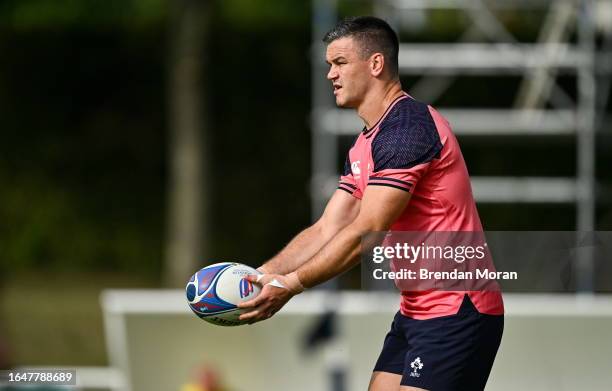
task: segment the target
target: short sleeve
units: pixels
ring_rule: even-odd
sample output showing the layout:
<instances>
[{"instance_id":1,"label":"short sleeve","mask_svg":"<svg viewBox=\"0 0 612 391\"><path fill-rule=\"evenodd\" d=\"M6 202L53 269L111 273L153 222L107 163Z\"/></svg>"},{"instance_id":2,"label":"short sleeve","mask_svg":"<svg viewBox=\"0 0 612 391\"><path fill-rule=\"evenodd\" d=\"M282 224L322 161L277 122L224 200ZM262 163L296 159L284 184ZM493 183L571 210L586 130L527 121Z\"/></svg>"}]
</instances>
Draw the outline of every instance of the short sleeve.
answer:
<instances>
[{"instance_id":1,"label":"short sleeve","mask_svg":"<svg viewBox=\"0 0 612 391\"><path fill-rule=\"evenodd\" d=\"M372 143L372 157L374 165L374 169L368 180L368 186L385 186L397 188L412 193L417 183L426 173L434 159L439 159L443 147L434 121L427 105L412 99L406 99L398 103L398 110L394 110L385 120Z\"/></svg>"},{"instance_id":2,"label":"short sleeve","mask_svg":"<svg viewBox=\"0 0 612 391\"><path fill-rule=\"evenodd\" d=\"M357 186L357 184L354 178L352 173L350 160L348 153L346 159L343 169L342 173L341 173L338 185L338 189L345 191L357 198L361 199L361 193Z\"/></svg>"}]
</instances>

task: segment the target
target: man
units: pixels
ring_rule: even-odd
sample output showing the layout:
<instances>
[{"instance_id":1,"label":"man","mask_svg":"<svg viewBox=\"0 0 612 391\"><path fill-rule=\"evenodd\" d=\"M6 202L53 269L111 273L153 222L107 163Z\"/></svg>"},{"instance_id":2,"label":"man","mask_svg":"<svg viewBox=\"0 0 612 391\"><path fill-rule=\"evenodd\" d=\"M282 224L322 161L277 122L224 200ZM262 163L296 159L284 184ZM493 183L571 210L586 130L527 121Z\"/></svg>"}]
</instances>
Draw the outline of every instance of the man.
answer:
<instances>
[{"instance_id":1,"label":"man","mask_svg":"<svg viewBox=\"0 0 612 391\"><path fill-rule=\"evenodd\" d=\"M293 296L344 272L359 262L362 236L373 231L483 231L475 206L466 167L457 142L446 120L432 108L415 100L402 91L398 73L398 38L387 23L372 16L345 19L325 35L324 41L327 45L326 60L330 67L327 77L331 82L337 106L356 109L365 126L350 149L338 189L331 198L322 216L315 224L301 232L278 254L261 267L262 276L249 276L250 280L263 285L262 294L241 306L248 310L240 318L255 322L271 317ZM499 292L429 291L403 291L400 310L395 317L374 370L369 387L369 391L410 390L480 390L484 388L500 342L503 328L503 304Z\"/></svg>"}]
</instances>

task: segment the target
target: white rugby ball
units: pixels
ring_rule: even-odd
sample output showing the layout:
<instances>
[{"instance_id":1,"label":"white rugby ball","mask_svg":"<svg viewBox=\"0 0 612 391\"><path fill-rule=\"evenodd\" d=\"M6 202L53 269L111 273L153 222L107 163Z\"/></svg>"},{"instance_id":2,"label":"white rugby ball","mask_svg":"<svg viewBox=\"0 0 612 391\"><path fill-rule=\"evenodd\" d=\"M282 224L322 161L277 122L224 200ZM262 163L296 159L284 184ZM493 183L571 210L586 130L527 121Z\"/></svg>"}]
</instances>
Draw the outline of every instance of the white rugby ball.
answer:
<instances>
[{"instance_id":1,"label":"white rugby ball","mask_svg":"<svg viewBox=\"0 0 612 391\"><path fill-rule=\"evenodd\" d=\"M213 324L223 326L236 326L248 323L237 318L245 311L238 308L237 304L253 299L261 292L259 286L247 280L246 276L250 274L259 275L260 272L249 266L238 263L225 262L210 265L199 270L192 276L186 286L186 295L189 306L194 313L202 319Z\"/></svg>"}]
</instances>

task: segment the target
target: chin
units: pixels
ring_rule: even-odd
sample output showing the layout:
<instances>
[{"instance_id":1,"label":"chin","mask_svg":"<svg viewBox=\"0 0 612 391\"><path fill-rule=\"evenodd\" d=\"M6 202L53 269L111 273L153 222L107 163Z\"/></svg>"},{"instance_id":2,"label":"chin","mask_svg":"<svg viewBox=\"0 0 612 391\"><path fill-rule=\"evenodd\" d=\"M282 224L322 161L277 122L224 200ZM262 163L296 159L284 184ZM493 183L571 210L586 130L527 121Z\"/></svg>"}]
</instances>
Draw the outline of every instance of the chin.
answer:
<instances>
[{"instance_id":1,"label":"chin","mask_svg":"<svg viewBox=\"0 0 612 391\"><path fill-rule=\"evenodd\" d=\"M350 104L349 100L338 97L336 97L336 104L338 107L345 108L353 108L354 106Z\"/></svg>"}]
</instances>

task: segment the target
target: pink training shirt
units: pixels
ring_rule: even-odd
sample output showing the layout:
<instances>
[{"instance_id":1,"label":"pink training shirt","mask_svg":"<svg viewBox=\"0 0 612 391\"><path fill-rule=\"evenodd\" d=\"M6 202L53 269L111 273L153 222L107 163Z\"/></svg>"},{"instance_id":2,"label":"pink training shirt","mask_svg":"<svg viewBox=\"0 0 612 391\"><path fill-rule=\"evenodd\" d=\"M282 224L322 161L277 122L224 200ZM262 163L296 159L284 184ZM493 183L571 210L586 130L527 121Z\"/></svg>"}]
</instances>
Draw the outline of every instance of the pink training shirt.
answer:
<instances>
[{"instance_id":1,"label":"pink training shirt","mask_svg":"<svg viewBox=\"0 0 612 391\"><path fill-rule=\"evenodd\" d=\"M467 169L458 143L447 120L430 106L415 100L406 94L393 101L378 122L369 129L364 128L355 141L348 154L343 173L340 179L339 188L361 199L366 186L388 186L411 193L411 198L404 212L391 226L391 231L483 231L473 197ZM503 314L504 310L501 293L496 291L403 291L400 309L403 315L417 319L427 319L456 314L466 293L480 313L495 315Z\"/></svg>"}]
</instances>

